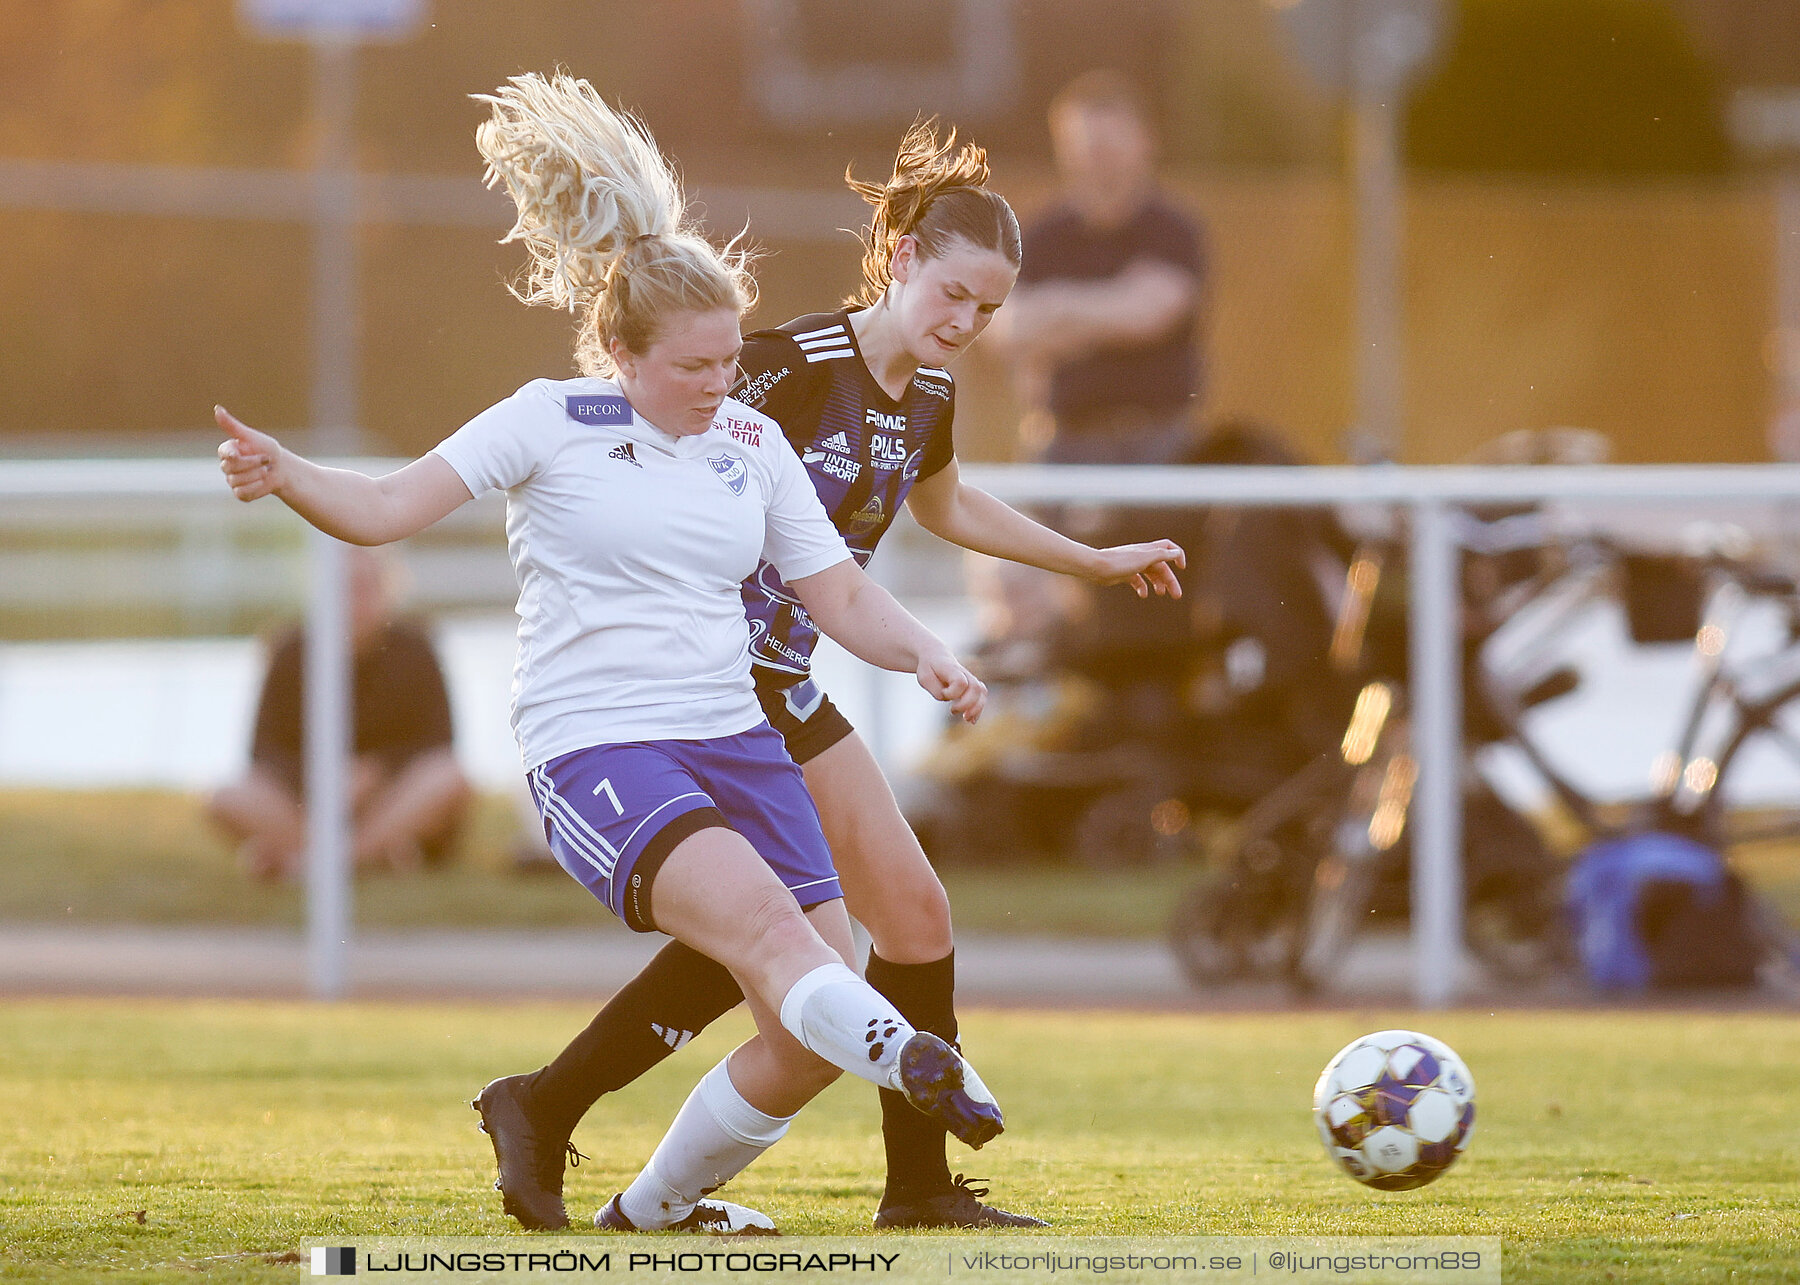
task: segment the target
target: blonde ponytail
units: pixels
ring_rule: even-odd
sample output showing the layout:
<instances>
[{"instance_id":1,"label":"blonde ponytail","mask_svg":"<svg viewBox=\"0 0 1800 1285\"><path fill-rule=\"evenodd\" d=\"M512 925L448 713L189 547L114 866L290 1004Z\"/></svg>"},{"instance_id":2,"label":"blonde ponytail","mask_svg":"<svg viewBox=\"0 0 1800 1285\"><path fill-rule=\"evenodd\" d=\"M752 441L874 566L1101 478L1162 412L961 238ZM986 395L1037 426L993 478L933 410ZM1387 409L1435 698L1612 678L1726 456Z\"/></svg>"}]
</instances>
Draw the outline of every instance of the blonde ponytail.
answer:
<instances>
[{"instance_id":1,"label":"blonde ponytail","mask_svg":"<svg viewBox=\"0 0 1800 1285\"><path fill-rule=\"evenodd\" d=\"M548 79L536 73L512 78L493 94L473 96L491 107L491 116L476 129L476 145L487 166L484 181L491 189L503 183L517 210L517 220L501 243L522 242L531 261L513 293L525 303L581 311L575 355L584 375L612 375L609 341L617 337L633 352L645 352L675 313L733 307L741 316L756 298L750 252L735 240L722 250L713 246L688 217L679 179L640 120L610 108L588 82L560 74Z\"/></svg>"}]
</instances>

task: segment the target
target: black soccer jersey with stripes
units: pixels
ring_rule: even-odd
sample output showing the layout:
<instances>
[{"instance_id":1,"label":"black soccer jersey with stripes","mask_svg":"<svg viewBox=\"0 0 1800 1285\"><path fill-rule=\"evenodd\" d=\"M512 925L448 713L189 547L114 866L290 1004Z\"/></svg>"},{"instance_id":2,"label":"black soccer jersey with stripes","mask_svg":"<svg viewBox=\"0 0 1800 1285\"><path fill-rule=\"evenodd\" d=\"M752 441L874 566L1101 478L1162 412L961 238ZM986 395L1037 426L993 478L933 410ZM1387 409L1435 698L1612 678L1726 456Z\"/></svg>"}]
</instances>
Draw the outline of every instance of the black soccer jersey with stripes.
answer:
<instances>
[{"instance_id":1,"label":"black soccer jersey with stripes","mask_svg":"<svg viewBox=\"0 0 1800 1285\"><path fill-rule=\"evenodd\" d=\"M898 402L888 396L867 368L846 312L807 315L747 336L740 360L742 375L730 395L776 420L799 455L826 510L860 565L866 565L914 483L943 469L953 457L954 383L946 370L920 366ZM772 566L764 562L742 588L751 634L751 659L755 665L801 677L809 673L818 633L814 623Z\"/></svg>"}]
</instances>

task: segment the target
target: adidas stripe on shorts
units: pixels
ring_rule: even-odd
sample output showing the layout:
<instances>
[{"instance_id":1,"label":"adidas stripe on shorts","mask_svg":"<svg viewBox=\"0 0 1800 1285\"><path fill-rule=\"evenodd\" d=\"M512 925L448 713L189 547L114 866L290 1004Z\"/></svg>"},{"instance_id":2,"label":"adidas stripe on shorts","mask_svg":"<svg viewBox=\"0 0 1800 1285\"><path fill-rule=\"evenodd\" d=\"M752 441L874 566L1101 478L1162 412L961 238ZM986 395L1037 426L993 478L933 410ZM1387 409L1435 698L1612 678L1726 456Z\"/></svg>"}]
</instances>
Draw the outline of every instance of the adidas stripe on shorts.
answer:
<instances>
[{"instance_id":1,"label":"adidas stripe on shorts","mask_svg":"<svg viewBox=\"0 0 1800 1285\"><path fill-rule=\"evenodd\" d=\"M710 739L641 741L588 747L556 757L526 774L551 850L563 867L634 931L655 931L651 886L662 862L681 840L708 826L725 826L745 837L805 909L843 896L814 802L778 734L765 722L741 734Z\"/></svg>"}]
</instances>

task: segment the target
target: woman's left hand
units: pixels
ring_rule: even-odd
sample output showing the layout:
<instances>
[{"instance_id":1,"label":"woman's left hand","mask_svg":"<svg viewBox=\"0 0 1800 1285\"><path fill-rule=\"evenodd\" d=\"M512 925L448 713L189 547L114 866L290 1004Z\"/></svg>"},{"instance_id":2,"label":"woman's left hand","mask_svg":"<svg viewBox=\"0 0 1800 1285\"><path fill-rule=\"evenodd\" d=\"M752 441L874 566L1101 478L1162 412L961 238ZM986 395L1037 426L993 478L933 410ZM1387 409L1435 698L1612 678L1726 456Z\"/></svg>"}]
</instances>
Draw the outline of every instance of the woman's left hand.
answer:
<instances>
[{"instance_id":1,"label":"woman's left hand","mask_svg":"<svg viewBox=\"0 0 1800 1285\"><path fill-rule=\"evenodd\" d=\"M976 723L984 707L987 694L986 685L947 651L940 654L927 656L921 659L915 673L920 686L936 699L948 703L952 711L968 723Z\"/></svg>"},{"instance_id":2,"label":"woman's left hand","mask_svg":"<svg viewBox=\"0 0 1800 1285\"><path fill-rule=\"evenodd\" d=\"M1118 546L1097 550L1098 565L1088 578L1101 585L1127 583L1140 598L1148 598L1152 592L1175 599L1182 597L1181 586L1176 574L1177 569L1186 569L1186 552L1173 541L1165 539L1146 543Z\"/></svg>"}]
</instances>

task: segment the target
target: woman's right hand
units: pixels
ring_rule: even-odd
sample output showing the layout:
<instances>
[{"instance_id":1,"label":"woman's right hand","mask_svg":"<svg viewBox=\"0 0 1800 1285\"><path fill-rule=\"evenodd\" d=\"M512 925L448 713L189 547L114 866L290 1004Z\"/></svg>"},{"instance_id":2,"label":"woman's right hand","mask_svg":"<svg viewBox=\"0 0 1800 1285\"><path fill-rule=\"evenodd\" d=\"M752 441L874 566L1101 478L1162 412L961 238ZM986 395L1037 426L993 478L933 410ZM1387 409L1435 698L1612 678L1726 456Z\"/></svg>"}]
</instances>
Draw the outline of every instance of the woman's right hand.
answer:
<instances>
[{"instance_id":1,"label":"woman's right hand","mask_svg":"<svg viewBox=\"0 0 1800 1285\"><path fill-rule=\"evenodd\" d=\"M241 422L221 406L214 406L215 421L226 436L218 448L221 470L234 495L241 501L248 502L276 492L282 484L283 451L276 439Z\"/></svg>"},{"instance_id":2,"label":"woman's right hand","mask_svg":"<svg viewBox=\"0 0 1800 1285\"><path fill-rule=\"evenodd\" d=\"M916 677L921 687L936 699L949 705L952 711L966 722L972 724L978 720L985 706L987 691L985 684L946 649L922 656L916 670Z\"/></svg>"}]
</instances>

